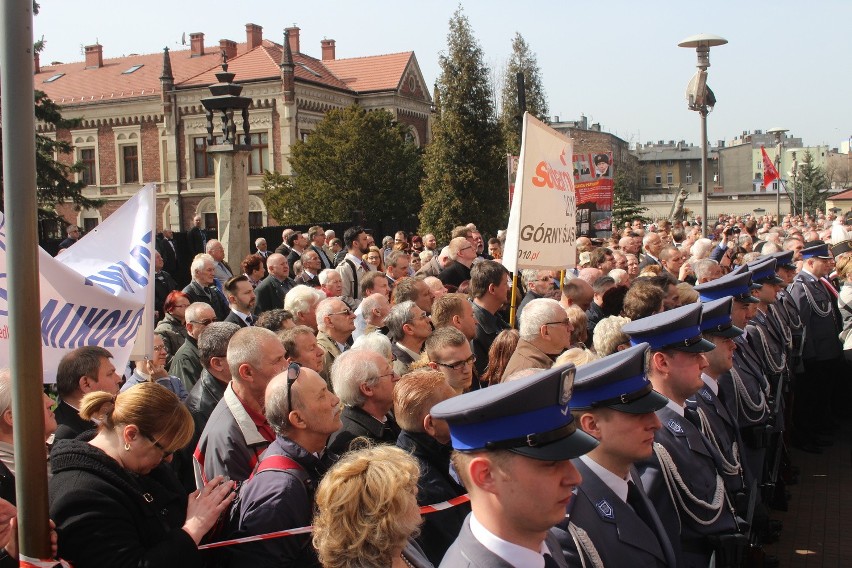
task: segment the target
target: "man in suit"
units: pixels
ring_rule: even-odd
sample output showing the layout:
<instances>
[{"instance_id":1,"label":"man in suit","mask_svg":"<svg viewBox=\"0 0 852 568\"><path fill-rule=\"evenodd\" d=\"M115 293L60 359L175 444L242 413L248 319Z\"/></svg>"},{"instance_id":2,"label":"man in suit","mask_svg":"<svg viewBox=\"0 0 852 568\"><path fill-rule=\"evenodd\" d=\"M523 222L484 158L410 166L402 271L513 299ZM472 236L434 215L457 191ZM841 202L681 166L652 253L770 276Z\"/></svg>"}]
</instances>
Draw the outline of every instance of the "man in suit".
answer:
<instances>
[{"instance_id":1,"label":"man in suit","mask_svg":"<svg viewBox=\"0 0 852 568\"><path fill-rule=\"evenodd\" d=\"M193 219L193 226L190 230L188 235L190 247L190 251L193 257L198 254L206 252L207 238L206 230L202 226L202 218L200 215L196 215Z\"/></svg>"},{"instance_id":2,"label":"man in suit","mask_svg":"<svg viewBox=\"0 0 852 568\"><path fill-rule=\"evenodd\" d=\"M217 285L224 293L224 283L234 276L233 270L225 260L225 253L223 245L219 240L212 239L207 242L206 251L214 260L214 274L217 281Z\"/></svg>"},{"instance_id":3,"label":"man in suit","mask_svg":"<svg viewBox=\"0 0 852 568\"><path fill-rule=\"evenodd\" d=\"M390 287L393 288L396 282L402 278L407 277L409 273L410 257L405 251L392 251L386 261L386 276Z\"/></svg>"},{"instance_id":4,"label":"man in suit","mask_svg":"<svg viewBox=\"0 0 852 568\"><path fill-rule=\"evenodd\" d=\"M164 229L162 233L162 238L157 240L156 247L163 259L163 269L170 274L177 275L179 267L178 264L176 246L174 242L173 233L170 229Z\"/></svg>"},{"instance_id":5,"label":"man in suit","mask_svg":"<svg viewBox=\"0 0 852 568\"><path fill-rule=\"evenodd\" d=\"M640 272L645 266L654 265L662 266L659 256L663 248L664 244L659 234L655 232L648 232L643 239L643 246L645 253L639 266Z\"/></svg>"},{"instance_id":6,"label":"man in suit","mask_svg":"<svg viewBox=\"0 0 852 568\"><path fill-rule=\"evenodd\" d=\"M316 252L319 258L321 265L321 269L333 268L333 264L325 249L326 235L321 226L311 226L308 231L309 246L308 249Z\"/></svg>"},{"instance_id":7,"label":"man in suit","mask_svg":"<svg viewBox=\"0 0 852 568\"><path fill-rule=\"evenodd\" d=\"M230 312L224 321L237 324L241 327L245 327L254 325L254 311L256 304L256 295L251 283L245 275L241 275L229 279L225 284L226 295L229 302Z\"/></svg>"},{"instance_id":8,"label":"man in suit","mask_svg":"<svg viewBox=\"0 0 852 568\"><path fill-rule=\"evenodd\" d=\"M299 232L294 232L287 238L287 244L290 248L290 252L287 257L288 264L289 264L291 273L295 273L294 264L301 259L302 255L305 251L308 244L307 240L303 234Z\"/></svg>"},{"instance_id":9,"label":"man in suit","mask_svg":"<svg viewBox=\"0 0 852 568\"><path fill-rule=\"evenodd\" d=\"M111 361L112 355L108 350L98 346L85 346L76 349L63 356L57 368L57 387L59 398L54 412L58 427L53 438L57 440L75 438L80 434L97 426L94 422L83 420L79 415L80 403L84 395L90 392L103 391L117 396L122 378Z\"/></svg>"},{"instance_id":10,"label":"man in suit","mask_svg":"<svg viewBox=\"0 0 852 568\"><path fill-rule=\"evenodd\" d=\"M648 374L654 389L670 399L667 405L655 412L663 427L655 432L655 451L651 458L636 465L648 494L665 526L672 543L679 542L684 566L707 566L715 552L717 566L738 567L748 543L746 536L740 533L738 522L731 510L722 472L723 458L712 444L686 416L686 399L695 394L704 384L700 374L709 366L704 352L714 349L715 345L701 337L702 305L697 302L627 323L621 330L635 343L647 342L651 348Z\"/></svg>"},{"instance_id":11,"label":"man in suit","mask_svg":"<svg viewBox=\"0 0 852 568\"><path fill-rule=\"evenodd\" d=\"M567 566L560 545L549 529L563 520L574 489L582 479L570 460L586 453L598 444L593 438L576 428L568 405L573 386L574 368L569 364L513 381L466 393L442 402L431 408L432 419L447 420L454 452L452 460L456 472L468 492L472 508L456 540L447 551L440 566L444 568L541 566L552 568Z\"/></svg>"},{"instance_id":12,"label":"man in suit","mask_svg":"<svg viewBox=\"0 0 852 568\"><path fill-rule=\"evenodd\" d=\"M182 291L188 295L191 302L203 302L209 304L215 312L215 317L220 321L224 321L229 312L225 298L216 286L215 273L215 262L212 256L204 254L196 257L193 261L191 267L192 281Z\"/></svg>"},{"instance_id":13,"label":"man in suit","mask_svg":"<svg viewBox=\"0 0 852 568\"><path fill-rule=\"evenodd\" d=\"M642 568L677 567L676 553L661 521L647 496L634 463L652 456L654 435L661 425L655 412L666 405L668 399L653 390L646 373L646 357L649 353L648 344L640 344L578 368L571 403L572 413L582 429L599 441L599 445L589 453L572 461L583 477L576 496L569 506L570 522L587 533L606 567ZM582 540L572 538L567 519L560 522L554 531L563 547L569 566L582 566L580 555L586 556Z\"/></svg>"},{"instance_id":14,"label":"man in suit","mask_svg":"<svg viewBox=\"0 0 852 568\"><path fill-rule=\"evenodd\" d=\"M154 250L155 260L155 297L154 301L155 317L157 321L161 320L164 316L163 307L167 297L170 292L177 289L177 284L169 272L164 270L164 262L163 258L159 252Z\"/></svg>"},{"instance_id":15,"label":"man in suit","mask_svg":"<svg viewBox=\"0 0 852 568\"><path fill-rule=\"evenodd\" d=\"M289 266L285 257L278 253L274 253L267 259L267 267L269 274L255 289L256 299L256 313L259 314L269 310L283 308L285 295L297 284L289 276Z\"/></svg>"},{"instance_id":16,"label":"man in suit","mask_svg":"<svg viewBox=\"0 0 852 568\"><path fill-rule=\"evenodd\" d=\"M388 337L393 342L392 351L395 358L393 365L395 371L401 376L409 370L411 364L420 358L424 343L432 333L432 329L429 315L412 301L408 300L394 305L385 320L385 324L388 328Z\"/></svg>"},{"instance_id":17,"label":"man in suit","mask_svg":"<svg viewBox=\"0 0 852 568\"><path fill-rule=\"evenodd\" d=\"M282 243L276 248L274 252L282 255L286 258L290 253L291 249L288 245L288 238L295 232L292 228L287 228L282 231Z\"/></svg>"},{"instance_id":18,"label":"man in suit","mask_svg":"<svg viewBox=\"0 0 852 568\"><path fill-rule=\"evenodd\" d=\"M321 287L318 276L320 271L323 270L319 255L314 249L307 249L301 256L302 272L294 279L297 284L302 284L316 288Z\"/></svg>"}]
</instances>

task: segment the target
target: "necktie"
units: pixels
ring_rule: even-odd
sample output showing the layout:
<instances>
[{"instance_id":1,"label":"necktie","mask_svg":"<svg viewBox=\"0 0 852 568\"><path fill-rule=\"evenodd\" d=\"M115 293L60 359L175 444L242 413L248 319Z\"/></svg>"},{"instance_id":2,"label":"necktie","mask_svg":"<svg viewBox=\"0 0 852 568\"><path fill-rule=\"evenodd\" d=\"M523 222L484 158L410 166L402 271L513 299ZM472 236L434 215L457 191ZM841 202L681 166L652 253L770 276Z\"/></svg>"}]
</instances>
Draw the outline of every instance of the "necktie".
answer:
<instances>
[{"instance_id":1,"label":"necktie","mask_svg":"<svg viewBox=\"0 0 852 568\"><path fill-rule=\"evenodd\" d=\"M634 510L643 522L654 532L656 532L654 520L650 512L640 494L638 489L631 479L628 483L628 489L627 502Z\"/></svg>"},{"instance_id":2,"label":"necktie","mask_svg":"<svg viewBox=\"0 0 852 568\"><path fill-rule=\"evenodd\" d=\"M248 326L252 326L254 322L254 318L250 315L248 315L245 319L246 322Z\"/></svg>"},{"instance_id":3,"label":"necktie","mask_svg":"<svg viewBox=\"0 0 852 568\"><path fill-rule=\"evenodd\" d=\"M544 564L545 568L559 568L558 564L550 554L545 554L543 555L544 559Z\"/></svg>"}]
</instances>

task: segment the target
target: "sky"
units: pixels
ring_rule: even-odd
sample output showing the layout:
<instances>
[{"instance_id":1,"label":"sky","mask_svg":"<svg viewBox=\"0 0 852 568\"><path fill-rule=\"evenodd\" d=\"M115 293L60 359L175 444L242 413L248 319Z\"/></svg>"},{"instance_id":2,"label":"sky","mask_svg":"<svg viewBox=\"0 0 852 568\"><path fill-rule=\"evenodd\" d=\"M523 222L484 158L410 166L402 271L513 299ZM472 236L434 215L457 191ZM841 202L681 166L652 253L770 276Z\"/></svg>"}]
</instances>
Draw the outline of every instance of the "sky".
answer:
<instances>
[{"instance_id":1,"label":"sky","mask_svg":"<svg viewBox=\"0 0 852 568\"><path fill-rule=\"evenodd\" d=\"M852 79L847 51L852 4L849 0L816 0L811 2L718 0L708 3L657 0L592 2L528 0L524 2L503 0L450 1L446 0L323 0L311 2L275 2L252 0L194 2L157 0L133 3L98 0L40 0L41 10L34 23L34 35L47 41L41 61L81 61L82 46L102 43L105 58L160 51L164 46L179 50L183 33L204 32L207 45L218 45L219 38L245 42L245 23L262 25L264 37L281 43L284 27L300 26L301 52L320 59L320 40L335 39L338 59L414 50L427 84L433 85L440 74L439 54L445 52L449 18L461 6L483 50L486 66L502 73L511 52L511 40L518 31L537 56L552 117L575 121L581 114L632 145L665 139L700 144L699 115L686 107L685 89L696 68L696 50L677 47L681 40L701 32L726 38L729 44L711 48L708 82L718 101L708 120L708 139L714 144L751 131L782 127L806 144L835 147L852 138L852 108L843 94L852 91Z\"/></svg>"}]
</instances>

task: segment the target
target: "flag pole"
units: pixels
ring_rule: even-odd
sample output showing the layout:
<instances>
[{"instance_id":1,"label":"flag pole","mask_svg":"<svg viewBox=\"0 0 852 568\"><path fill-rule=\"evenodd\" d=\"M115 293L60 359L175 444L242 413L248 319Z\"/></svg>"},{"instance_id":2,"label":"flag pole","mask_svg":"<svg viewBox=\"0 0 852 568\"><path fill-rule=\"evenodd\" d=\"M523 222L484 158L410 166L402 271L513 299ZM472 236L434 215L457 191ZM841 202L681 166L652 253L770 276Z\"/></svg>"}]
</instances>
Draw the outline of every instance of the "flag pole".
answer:
<instances>
[{"instance_id":1,"label":"flag pole","mask_svg":"<svg viewBox=\"0 0 852 568\"><path fill-rule=\"evenodd\" d=\"M46 559L51 557L48 517L47 479L43 399L43 376L41 346L37 214L37 188L33 71L33 0L9 0L3 2L0 29L0 84L3 94L0 106L2 121L6 254L7 258L10 364L13 387L12 401L17 487L17 497L20 554L29 558Z\"/></svg>"}]
</instances>

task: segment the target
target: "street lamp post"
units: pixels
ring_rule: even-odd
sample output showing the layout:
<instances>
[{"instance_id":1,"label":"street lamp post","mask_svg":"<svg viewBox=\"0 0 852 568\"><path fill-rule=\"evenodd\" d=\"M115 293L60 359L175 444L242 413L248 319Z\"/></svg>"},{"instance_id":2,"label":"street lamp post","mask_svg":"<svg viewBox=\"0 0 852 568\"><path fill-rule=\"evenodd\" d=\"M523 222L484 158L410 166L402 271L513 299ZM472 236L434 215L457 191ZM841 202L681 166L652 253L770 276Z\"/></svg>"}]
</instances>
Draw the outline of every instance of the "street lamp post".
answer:
<instances>
[{"instance_id":1,"label":"street lamp post","mask_svg":"<svg viewBox=\"0 0 852 568\"><path fill-rule=\"evenodd\" d=\"M686 92L689 109L698 112L700 116L701 132L702 217L704 234L707 234L709 229L708 218L708 172L707 159L708 151L707 147L708 143L706 117L715 105L716 99L712 91L707 85L707 69L710 65L709 58L710 47L728 44L727 40L719 36L708 34L698 34L689 37L678 43L679 47L696 49L698 70L689 83Z\"/></svg>"},{"instance_id":2,"label":"street lamp post","mask_svg":"<svg viewBox=\"0 0 852 568\"><path fill-rule=\"evenodd\" d=\"M777 146L777 155L775 161L776 167L776 171L779 172L779 178L775 183L777 184L776 197L776 212L779 225L780 225L781 216L780 199L780 192L782 181L780 178L781 166L782 139L784 134L789 130L787 129L777 127L768 130L767 133L774 134L775 142Z\"/></svg>"}]
</instances>

